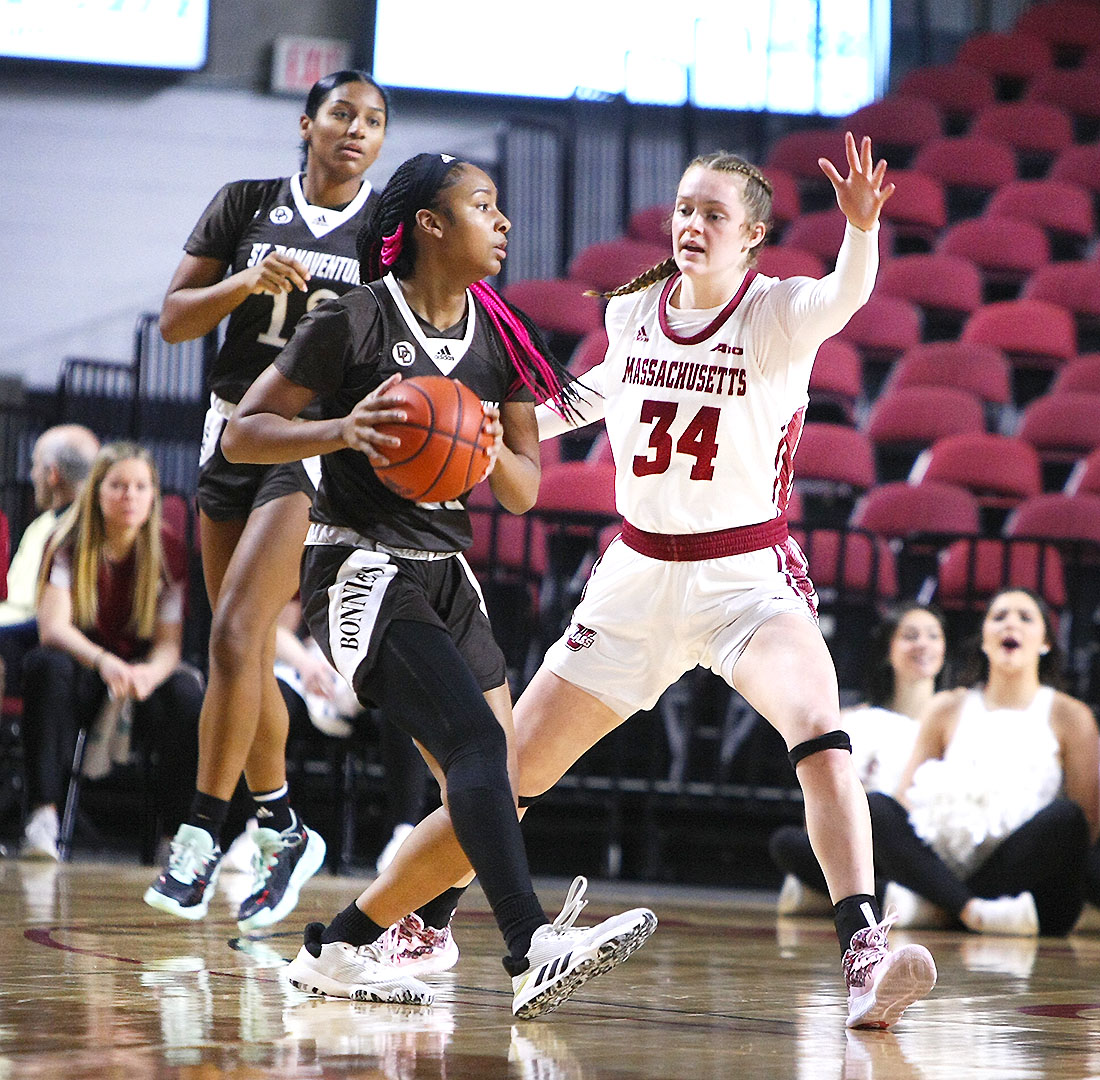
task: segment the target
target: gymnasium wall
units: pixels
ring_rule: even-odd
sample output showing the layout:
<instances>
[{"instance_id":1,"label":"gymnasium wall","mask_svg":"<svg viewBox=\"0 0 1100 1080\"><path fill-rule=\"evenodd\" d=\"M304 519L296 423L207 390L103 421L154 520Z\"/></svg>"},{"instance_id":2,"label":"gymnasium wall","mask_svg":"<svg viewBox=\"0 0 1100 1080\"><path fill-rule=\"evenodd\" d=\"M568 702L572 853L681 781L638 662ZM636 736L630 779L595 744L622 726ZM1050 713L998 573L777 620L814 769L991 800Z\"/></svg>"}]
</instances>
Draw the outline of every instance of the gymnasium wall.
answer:
<instances>
[{"instance_id":1,"label":"gymnasium wall","mask_svg":"<svg viewBox=\"0 0 1100 1080\"><path fill-rule=\"evenodd\" d=\"M34 387L53 386L63 357L80 356L124 360L130 356L133 327L139 312L157 309L190 228L218 186L229 179L284 175L296 167L299 100L271 96L265 92L272 39L278 34L341 37L363 46L365 15L374 5L358 0L213 0L209 62L205 71L191 75L135 74L8 63L0 66L0 130L4 131L5 194L0 203L0 264L6 269L5 303L0 304L0 373ZM501 116L444 103L406 108L398 113L381 158L369 175L379 185L408 154L437 146L491 165L497 158ZM895 67L944 58L981 19L994 28L1010 23L1023 0L981 4L967 0L894 0Z\"/></svg>"}]
</instances>

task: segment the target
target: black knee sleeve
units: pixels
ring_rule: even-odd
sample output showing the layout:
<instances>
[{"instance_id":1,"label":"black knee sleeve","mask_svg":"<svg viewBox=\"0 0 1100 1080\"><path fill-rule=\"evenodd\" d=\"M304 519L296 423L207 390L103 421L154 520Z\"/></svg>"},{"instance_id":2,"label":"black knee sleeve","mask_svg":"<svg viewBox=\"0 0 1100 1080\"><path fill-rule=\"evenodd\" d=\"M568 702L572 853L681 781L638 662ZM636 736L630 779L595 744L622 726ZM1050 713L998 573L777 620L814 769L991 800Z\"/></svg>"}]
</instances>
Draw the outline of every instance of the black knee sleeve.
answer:
<instances>
[{"instance_id":1,"label":"black knee sleeve","mask_svg":"<svg viewBox=\"0 0 1100 1080\"><path fill-rule=\"evenodd\" d=\"M793 769L797 769L797 765L805 758L818 752L830 749L841 749L851 753L852 748L848 734L842 730L838 729L799 743L788 752L788 758Z\"/></svg>"}]
</instances>

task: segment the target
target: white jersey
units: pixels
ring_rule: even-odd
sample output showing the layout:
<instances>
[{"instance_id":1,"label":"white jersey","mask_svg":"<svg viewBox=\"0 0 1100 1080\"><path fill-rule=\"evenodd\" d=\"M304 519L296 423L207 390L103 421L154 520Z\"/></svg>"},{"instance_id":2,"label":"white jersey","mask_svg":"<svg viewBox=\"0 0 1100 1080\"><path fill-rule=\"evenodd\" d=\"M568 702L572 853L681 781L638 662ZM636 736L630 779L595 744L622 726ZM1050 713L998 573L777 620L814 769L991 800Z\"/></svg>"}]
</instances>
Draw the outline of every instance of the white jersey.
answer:
<instances>
[{"instance_id":1,"label":"white jersey","mask_svg":"<svg viewBox=\"0 0 1100 1080\"><path fill-rule=\"evenodd\" d=\"M848 225L835 272L820 280L802 277L779 280L749 271L735 295L723 307L702 311L680 310L669 305L679 273L636 294L611 299L605 316L610 346L603 362L581 378L595 392L582 411L584 424L604 417L615 462L617 511L638 530L662 534L688 534L724 530L771 520L785 512L793 477L793 460L802 426L811 367L820 343L840 330L871 293L877 267L877 227L866 233ZM559 433L564 425L540 406L540 438Z\"/></svg>"}]
</instances>

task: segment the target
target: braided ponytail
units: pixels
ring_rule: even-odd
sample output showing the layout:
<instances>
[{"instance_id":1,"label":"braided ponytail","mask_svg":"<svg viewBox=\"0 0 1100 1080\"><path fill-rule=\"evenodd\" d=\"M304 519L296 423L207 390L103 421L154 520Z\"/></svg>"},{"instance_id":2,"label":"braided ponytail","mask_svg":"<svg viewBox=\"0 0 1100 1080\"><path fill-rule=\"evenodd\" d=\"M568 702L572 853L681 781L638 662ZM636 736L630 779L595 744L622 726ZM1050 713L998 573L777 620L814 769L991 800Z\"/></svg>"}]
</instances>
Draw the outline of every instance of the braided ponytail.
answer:
<instances>
[{"instance_id":1,"label":"braided ponytail","mask_svg":"<svg viewBox=\"0 0 1100 1080\"><path fill-rule=\"evenodd\" d=\"M630 294L646 288L658 281L665 279L677 270L675 259L671 256L660 263L644 271L630 281L608 292L601 292L594 290L585 291L585 295L602 297L606 299Z\"/></svg>"}]
</instances>

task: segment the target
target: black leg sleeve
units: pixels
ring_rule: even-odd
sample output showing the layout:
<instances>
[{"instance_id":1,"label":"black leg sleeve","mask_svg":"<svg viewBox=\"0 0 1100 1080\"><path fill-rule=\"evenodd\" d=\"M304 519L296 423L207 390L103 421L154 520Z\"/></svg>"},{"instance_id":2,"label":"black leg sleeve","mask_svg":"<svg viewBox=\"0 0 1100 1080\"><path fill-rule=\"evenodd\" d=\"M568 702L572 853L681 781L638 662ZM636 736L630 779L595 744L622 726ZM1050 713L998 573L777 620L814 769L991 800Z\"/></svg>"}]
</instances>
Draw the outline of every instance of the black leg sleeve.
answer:
<instances>
[{"instance_id":1,"label":"black leg sleeve","mask_svg":"<svg viewBox=\"0 0 1100 1080\"><path fill-rule=\"evenodd\" d=\"M446 776L448 808L457 839L472 864L510 948L546 920L535 899L507 769L507 747L505 734L448 632L420 622L394 621L388 626L380 646L378 661L368 680L368 693L381 707L386 718L420 742L439 763Z\"/></svg>"}]
</instances>

